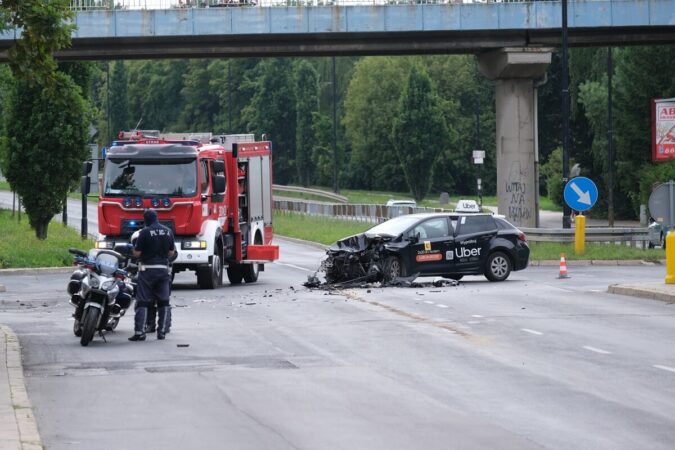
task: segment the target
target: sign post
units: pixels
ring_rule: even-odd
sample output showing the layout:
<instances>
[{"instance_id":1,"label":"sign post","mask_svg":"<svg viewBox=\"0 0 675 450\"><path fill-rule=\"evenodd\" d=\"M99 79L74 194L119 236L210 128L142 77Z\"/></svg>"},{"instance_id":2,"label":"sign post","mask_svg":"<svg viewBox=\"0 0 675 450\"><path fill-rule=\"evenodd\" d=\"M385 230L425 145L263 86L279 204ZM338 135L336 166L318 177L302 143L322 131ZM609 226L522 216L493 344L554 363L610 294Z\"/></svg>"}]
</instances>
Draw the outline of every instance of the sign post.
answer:
<instances>
[{"instance_id":1,"label":"sign post","mask_svg":"<svg viewBox=\"0 0 675 450\"><path fill-rule=\"evenodd\" d=\"M479 207L483 208L482 207L482 166L484 161L485 155L485 150L474 150L472 154L473 163L479 167L479 174L477 178L477 190L479 198Z\"/></svg>"},{"instance_id":2,"label":"sign post","mask_svg":"<svg viewBox=\"0 0 675 450\"><path fill-rule=\"evenodd\" d=\"M566 204L573 210L581 212L585 211L593 207L598 198L598 191L597 187L593 181L585 177L574 177L566 185L564 189L564 199ZM578 214L575 219L575 253L580 254L584 253L585 249L585 216Z\"/></svg>"}]
</instances>

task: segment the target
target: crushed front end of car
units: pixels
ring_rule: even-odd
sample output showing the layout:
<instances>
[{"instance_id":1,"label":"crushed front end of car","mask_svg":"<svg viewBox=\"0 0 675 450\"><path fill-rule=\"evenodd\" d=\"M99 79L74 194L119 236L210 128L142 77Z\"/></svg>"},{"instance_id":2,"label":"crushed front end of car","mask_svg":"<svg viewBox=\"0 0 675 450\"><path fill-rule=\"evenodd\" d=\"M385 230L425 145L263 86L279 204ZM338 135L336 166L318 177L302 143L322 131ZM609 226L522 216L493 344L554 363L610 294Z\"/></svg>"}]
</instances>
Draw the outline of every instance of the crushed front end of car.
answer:
<instances>
[{"instance_id":1,"label":"crushed front end of car","mask_svg":"<svg viewBox=\"0 0 675 450\"><path fill-rule=\"evenodd\" d=\"M322 262L319 270L325 274L326 283L333 284L348 282L375 282L382 281L383 277L382 265L388 255L386 244L390 239L378 236L371 237L364 234L358 234L338 241L327 250L327 256Z\"/></svg>"}]
</instances>

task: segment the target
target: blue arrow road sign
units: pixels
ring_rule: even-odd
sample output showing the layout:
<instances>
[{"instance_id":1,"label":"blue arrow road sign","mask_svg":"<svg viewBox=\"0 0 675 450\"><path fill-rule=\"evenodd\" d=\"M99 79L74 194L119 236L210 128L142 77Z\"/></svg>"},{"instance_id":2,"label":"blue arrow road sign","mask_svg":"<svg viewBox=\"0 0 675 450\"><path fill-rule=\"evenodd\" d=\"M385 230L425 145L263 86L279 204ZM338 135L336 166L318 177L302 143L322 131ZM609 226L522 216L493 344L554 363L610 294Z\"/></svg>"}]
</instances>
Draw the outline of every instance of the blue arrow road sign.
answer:
<instances>
[{"instance_id":1,"label":"blue arrow road sign","mask_svg":"<svg viewBox=\"0 0 675 450\"><path fill-rule=\"evenodd\" d=\"M594 182L588 178L584 177L575 177L567 183L564 189L564 199L568 206L574 210L579 211L584 211L593 207L597 200L598 196L598 190Z\"/></svg>"}]
</instances>

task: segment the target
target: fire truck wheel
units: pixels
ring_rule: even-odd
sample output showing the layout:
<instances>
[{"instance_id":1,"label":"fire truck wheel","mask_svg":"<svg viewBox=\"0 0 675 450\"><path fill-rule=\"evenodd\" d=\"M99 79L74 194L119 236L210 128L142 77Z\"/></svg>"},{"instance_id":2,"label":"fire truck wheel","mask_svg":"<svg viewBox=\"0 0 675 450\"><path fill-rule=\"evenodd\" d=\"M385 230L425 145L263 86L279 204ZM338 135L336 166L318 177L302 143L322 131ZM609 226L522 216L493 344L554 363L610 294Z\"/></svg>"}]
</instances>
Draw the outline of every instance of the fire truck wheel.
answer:
<instances>
[{"instance_id":1,"label":"fire truck wheel","mask_svg":"<svg viewBox=\"0 0 675 450\"><path fill-rule=\"evenodd\" d=\"M241 268L241 266L237 265L232 265L227 268L227 275L229 280L231 284L239 284L241 283L243 278L243 274Z\"/></svg>"},{"instance_id":2,"label":"fire truck wheel","mask_svg":"<svg viewBox=\"0 0 675 450\"><path fill-rule=\"evenodd\" d=\"M214 289L218 286L222 285L223 278L222 265L219 255L215 254L212 258L212 262L211 267L198 268L197 271L198 284L201 289Z\"/></svg>"},{"instance_id":3,"label":"fire truck wheel","mask_svg":"<svg viewBox=\"0 0 675 450\"><path fill-rule=\"evenodd\" d=\"M243 267L243 277L246 283L253 283L257 281L259 272L259 264L244 264Z\"/></svg>"}]
</instances>

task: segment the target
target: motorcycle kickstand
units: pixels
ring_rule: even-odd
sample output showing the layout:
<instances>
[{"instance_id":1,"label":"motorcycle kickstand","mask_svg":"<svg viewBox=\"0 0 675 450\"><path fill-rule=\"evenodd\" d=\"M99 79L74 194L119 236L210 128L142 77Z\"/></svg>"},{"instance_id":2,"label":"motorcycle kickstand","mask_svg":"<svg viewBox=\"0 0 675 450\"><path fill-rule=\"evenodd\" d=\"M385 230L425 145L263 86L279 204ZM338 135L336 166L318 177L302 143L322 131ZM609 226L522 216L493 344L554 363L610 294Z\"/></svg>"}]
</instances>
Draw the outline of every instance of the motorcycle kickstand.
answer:
<instances>
[{"instance_id":1,"label":"motorcycle kickstand","mask_svg":"<svg viewBox=\"0 0 675 450\"><path fill-rule=\"evenodd\" d=\"M103 343L107 343L107 341L104 334L102 330L99 330L99 335L102 339L105 342Z\"/></svg>"}]
</instances>

